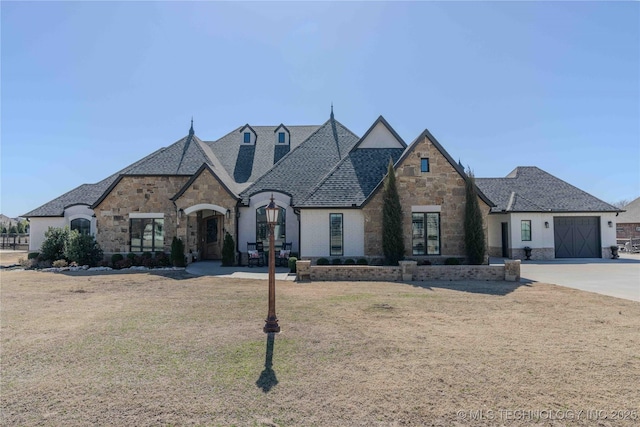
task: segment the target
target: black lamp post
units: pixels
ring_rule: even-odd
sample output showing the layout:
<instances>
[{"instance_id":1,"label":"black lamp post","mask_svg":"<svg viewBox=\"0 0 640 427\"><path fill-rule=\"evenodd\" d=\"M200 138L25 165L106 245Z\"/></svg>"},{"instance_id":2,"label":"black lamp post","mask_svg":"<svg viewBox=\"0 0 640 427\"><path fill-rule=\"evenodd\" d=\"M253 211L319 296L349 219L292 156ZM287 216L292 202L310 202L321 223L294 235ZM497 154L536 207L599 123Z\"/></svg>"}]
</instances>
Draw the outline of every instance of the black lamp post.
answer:
<instances>
[{"instance_id":1,"label":"black lamp post","mask_svg":"<svg viewBox=\"0 0 640 427\"><path fill-rule=\"evenodd\" d=\"M269 264L268 268L269 290L269 303L268 314L265 325L263 329L265 333L269 333L280 332L280 328L276 314L275 307L275 259L274 228L278 220L279 210L274 201L273 194L271 196L270 203L266 209L266 215L269 228Z\"/></svg>"}]
</instances>

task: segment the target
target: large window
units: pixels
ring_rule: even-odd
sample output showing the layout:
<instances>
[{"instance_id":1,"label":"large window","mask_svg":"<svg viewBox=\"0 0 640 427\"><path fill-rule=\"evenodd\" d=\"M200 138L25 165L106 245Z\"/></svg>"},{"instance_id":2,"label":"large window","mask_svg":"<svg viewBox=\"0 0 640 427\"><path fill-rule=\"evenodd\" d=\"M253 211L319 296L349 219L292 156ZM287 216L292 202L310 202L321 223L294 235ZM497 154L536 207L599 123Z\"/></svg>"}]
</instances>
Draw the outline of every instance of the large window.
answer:
<instances>
[{"instance_id":1,"label":"large window","mask_svg":"<svg viewBox=\"0 0 640 427\"><path fill-rule=\"evenodd\" d=\"M427 213L412 213L412 255L439 255L441 250L440 247L440 214L436 212L431 212Z\"/></svg>"},{"instance_id":2,"label":"large window","mask_svg":"<svg viewBox=\"0 0 640 427\"><path fill-rule=\"evenodd\" d=\"M256 209L256 242L262 241L265 248L269 248L269 240L268 225L266 215L266 206ZM286 209L279 206L278 222L274 227L274 238L276 248L286 242Z\"/></svg>"},{"instance_id":3,"label":"large window","mask_svg":"<svg viewBox=\"0 0 640 427\"><path fill-rule=\"evenodd\" d=\"M343 233L343 214L335 213L330 213L330 256L341 256L344 254Z\"/></svg>"},{"instance_id":4,"label":"large window","mask_svg":"<svg viewBox=\"0 0 640 427\"><path fill-rule=\"evenodd\" d=\"M531 241L531 220L522 220L521 223L521 240L524 241Z\"/></svg>"},{"instance_id":5,"label":"large window","mask_svg":"<svg viewBox=\"0 0 640 427\"><path fill-rule=\"evenodd\" d=\"M134 218L130 220L131 252L147 252L164 251L164 219L152 218Z\"/></svg>"},{"instance_id":6,"label":"large window","mask_svg":"<svg viewBox=\"0 0 640 427\"><path fill-rule=\"evenodd\" d=\"M89 235L90 233L91 224L89 220L84 218L79 218L72 220L70 223L70 229L73 230L77 230L80 234Z\"/></svg>"}]
</instances>

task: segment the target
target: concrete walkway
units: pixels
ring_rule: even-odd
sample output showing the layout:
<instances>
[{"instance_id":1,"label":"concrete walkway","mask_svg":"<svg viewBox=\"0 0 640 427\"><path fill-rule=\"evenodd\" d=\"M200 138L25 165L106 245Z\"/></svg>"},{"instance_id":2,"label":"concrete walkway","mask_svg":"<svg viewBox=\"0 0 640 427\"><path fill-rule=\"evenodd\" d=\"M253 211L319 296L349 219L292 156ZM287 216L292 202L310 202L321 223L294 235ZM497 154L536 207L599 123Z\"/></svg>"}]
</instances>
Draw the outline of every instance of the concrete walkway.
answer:
<instances>
[{"instance_id":1,"label":"concrete walkway","mask_svg":"<svg viewBox=\"0 0 640 427\"><path fill-rule=\"evenodd\" d=\"M186 272L194 275L203 276L212 276L230 278L240 278L249 279L268 280L268 267L246 267L242 266L226 267L222 267L221 261L198 261L187 266ZM276 280L295 280L295 274L289 274L289 268L276 266L275 275Z\"/></svg>"},{"instance_id":2,"label":"concrete walkway","mask_svg":"<svg viewBox=\"0 0 640 427\"><path fill-rule=\"evenodd\" d=\"M560 259L544 261L521 261L521 279L526 280L555 284L572 288L630 300L640 302L640 254L622 254L618 260L604 258L586 259ZM500 264L504 260L492 258L491 263Z\"/></svg>"}]
</instances>

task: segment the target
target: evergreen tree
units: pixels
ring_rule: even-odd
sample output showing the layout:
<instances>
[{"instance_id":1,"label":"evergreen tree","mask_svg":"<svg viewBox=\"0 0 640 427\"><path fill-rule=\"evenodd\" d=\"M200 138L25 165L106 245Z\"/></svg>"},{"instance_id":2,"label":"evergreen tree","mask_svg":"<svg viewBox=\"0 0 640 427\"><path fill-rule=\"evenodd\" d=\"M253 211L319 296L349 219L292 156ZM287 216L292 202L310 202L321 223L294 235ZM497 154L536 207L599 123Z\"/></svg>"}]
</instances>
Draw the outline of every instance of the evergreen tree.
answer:
<instances>
[{"instance_id":1,"label":"evergreen tree","mask_svg":"<svg viewBox=\"0 0 640 427\"><path fill-rule=\"evenodd\" d=\"M465 246L466 254L470 264L475 265L479 265L483 263L486 249L485 238L483 227L483 223L482 214L479 206L474 174L468 169L465 185L466 200L464 224L465 242Z\"/></svg>"},{"instance_id":2,"label":"evergreen tree","mask_svg":"<svg viewBox=\"0 0 640 427\"><path fill-rule=\"evenodd\" d=\"M233 266L235 261L235 243L233 237L227 232L224 239L223 243L222 252L222 266Z\"/></svg>"},{"instance_id":3,"label":"evergreen tree","mask_svg":"<svg viewBox=\"0 0 640 427\"><path fill-rule=\"evenodd\" d=\"M393 167L393 163L390 158L387 175L384 181L383 206L383 216L382 245L386 265L397 265L399 261L404 258L404 248L402 224L402 210L399 197L396 186L395 171Z\"/></svg>"},{"instance_id":4,"label":"evergreen tree","mask_svg":"<svg viewBox=\"0 0 640 427\"><path fill-rule=\"evenodd\" d=\"M184 267L185 265L184 244L182 240L174 235L171 246L171 252L170 256L172 264L177 267Z\"/></svg>"}]
</instances>

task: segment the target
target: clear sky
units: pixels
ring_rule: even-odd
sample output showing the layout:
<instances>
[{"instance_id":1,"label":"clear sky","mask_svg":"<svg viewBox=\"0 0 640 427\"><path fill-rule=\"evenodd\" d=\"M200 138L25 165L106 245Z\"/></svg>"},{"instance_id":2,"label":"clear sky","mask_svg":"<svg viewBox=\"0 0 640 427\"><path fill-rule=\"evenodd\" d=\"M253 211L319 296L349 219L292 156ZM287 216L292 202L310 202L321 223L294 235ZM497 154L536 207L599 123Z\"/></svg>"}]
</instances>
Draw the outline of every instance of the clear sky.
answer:
<instances>
[{"instance_id":1,"label":"clear sky","mask_svg":"<svg viewBox=\"0 0 640 427\"><path fill-rule=\"evenodd\" d=\"M640 196L640 2L351 2L347 3L113 2L13 2L1 1L1 212L15 218L84 183L95 183L144 156L187 135L192 115L196 134L203 140L216 140L241 125L321 124L328 120L332 101L336 119L361 136L381 114L409 144L427 127L450 154L472 168L478 177L503 177L517 166L536 166L610 203Z\"/></svg>"}]
</instances>

